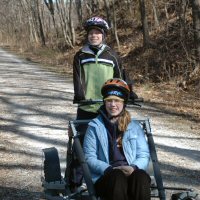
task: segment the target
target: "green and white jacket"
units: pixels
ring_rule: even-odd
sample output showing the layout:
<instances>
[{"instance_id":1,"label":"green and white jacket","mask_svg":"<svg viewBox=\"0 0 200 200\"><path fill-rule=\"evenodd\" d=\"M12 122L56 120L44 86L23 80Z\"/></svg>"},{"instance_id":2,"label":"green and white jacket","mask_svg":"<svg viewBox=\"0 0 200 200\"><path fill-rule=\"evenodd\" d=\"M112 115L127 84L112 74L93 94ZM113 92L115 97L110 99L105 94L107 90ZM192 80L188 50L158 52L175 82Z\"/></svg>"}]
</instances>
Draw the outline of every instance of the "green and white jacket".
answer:
<instances>
[{"instance_id":1,"label":"green and white jacket","mask_svg":"<svg viewBox=\"0 0 200 200\"><path fill-rule=\"evenodd\" d=\"M83 46L83 48L78 51L74 57L73 70L74 92L74 100L77 101L87 99L102 99L101 92L101 87L108 79L113 78L117 78L126 79L124 71L119 63L119 59L114 51L108 46L104 44L101 48L96 54L90 49L88 45ZM84 110L96 113L100 106L99 104L93 104L91 105L82 105L78 107Z\"/></svg>"}]
</instances>

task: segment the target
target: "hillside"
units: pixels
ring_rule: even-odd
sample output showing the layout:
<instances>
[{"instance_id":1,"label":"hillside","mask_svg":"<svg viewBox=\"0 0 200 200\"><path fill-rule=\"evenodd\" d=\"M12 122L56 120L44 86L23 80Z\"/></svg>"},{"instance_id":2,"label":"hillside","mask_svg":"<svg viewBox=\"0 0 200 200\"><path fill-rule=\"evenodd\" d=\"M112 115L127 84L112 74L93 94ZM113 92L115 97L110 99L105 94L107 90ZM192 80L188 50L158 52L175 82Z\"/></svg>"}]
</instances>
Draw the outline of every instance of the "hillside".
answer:
<instances>
[{"instance_id":1,"label":"hillside","mask_svg":"<svg viewBox=\"0 0 200 200\"><path fill-rule=\"evenodd\" d=\"M117 10L118 22L118 35L120 43L120 49L117 48L115 39L110 33L107 39L107 43L117 51L121 57L123 65L129 73L130 77L135 81L135 89L139 95L145 99L145 101L158 107L160 107L164 110L189 118L198 122L200 121L200 80L198 79L189 84L185 84L189 74L194 68L194 57L193 52L194 48L193 41L193 35L191 29L192 25L191 12L190 6L185 14L184 20L178 16L178 11L174 4L170 4L167 11L168 17L164 17L166 11L160 8L160 23L159 28L155 28L153 24L150 27L150 35L151 45L147 48L143 46L142 30L141 25L137 19L130 18L129 14L122 6L121 10ZM80 48L85 37L85 31L78 27L76 38L76 44L73 49L66 49L63 47L52 49L52 47L37 47L24 50L16 48L12 49L13 50L25 58L30 61L42 63L51 70L55 71L62 74L72 74L72 63L75 52ZM148 18L152 17L149 13ZM127 26L123 27L125 23Z\"/></svg>"}]
</instances>

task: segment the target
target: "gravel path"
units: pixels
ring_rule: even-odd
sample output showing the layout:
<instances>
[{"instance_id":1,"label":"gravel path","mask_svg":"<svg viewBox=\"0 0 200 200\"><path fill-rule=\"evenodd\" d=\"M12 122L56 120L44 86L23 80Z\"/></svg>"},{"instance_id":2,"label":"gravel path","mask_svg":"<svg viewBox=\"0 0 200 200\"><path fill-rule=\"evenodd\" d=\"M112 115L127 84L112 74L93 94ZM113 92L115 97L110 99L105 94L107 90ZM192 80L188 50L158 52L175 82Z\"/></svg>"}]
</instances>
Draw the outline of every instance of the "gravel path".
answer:
<instances>
[{"instance_id":1,"label":"gravel path","mask_svg":"<svg viewBox=\"0 0 200 200\"><path fill-rule=\"evenodd\" d=\"M42 149L48 147L54 146L58 148L62 166L64 170L65 164L68 120L75 118L76 107L72 104L73 92L72 79L56 75L56 74L46 71L39 65L22 60L0 49L0 142L0 200L34 200L42 199L42 191L40 178L42 173ZM133 116L141 118L149 117L151 122L154 138L158 152L158 155L165 185L170 186L194 188L200 195L200 127L197 123L185 120L177 115L171 115L144 104L141 108L128 107ZM167 191L168 196L172 191Z\"/></svg>"}]
</instances>

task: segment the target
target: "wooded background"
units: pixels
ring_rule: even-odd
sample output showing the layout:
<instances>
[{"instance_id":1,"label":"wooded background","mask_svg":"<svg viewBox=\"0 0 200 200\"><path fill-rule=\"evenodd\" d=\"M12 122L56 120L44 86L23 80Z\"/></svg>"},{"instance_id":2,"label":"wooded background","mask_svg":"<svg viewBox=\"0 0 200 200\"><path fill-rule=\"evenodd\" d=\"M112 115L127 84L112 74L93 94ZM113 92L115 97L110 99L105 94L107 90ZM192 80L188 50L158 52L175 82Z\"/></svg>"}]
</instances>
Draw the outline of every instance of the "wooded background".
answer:
<instances>
[{"instance_id":1,"label":"wooded background","mask_svg":"<svg viewBox=\"0 0 200 200\"><path fill-rule=\"evenodd\" d=\"M148 81L158 82L165 81L175 81L180 88L187 89L194 86L200 92L200 0L121 0L21 0L0 0L0 44L14 46L20 50L44 48L52 49L58 52L69 52L81 46L85 35L83 28L84 21L93 16L100 16L106 19L111 27L108 37L108 43L118 51L122 58L123 64L130 72L136 80L141 82Z\"/></svg>"}]
</instances>

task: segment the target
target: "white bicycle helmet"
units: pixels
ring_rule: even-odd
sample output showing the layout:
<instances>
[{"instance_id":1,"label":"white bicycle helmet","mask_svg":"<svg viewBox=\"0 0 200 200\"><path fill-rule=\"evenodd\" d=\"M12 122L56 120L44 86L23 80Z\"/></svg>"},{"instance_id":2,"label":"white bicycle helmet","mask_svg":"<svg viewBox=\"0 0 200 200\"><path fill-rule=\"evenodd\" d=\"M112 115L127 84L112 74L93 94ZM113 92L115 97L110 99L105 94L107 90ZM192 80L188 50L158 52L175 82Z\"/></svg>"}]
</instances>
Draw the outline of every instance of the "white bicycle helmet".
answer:
<instances>
[{"instance_id":1,"label":"white bicycle helmet","mask_svg":"<svg viewBox=\"0 0 200 200\"><path fill-rule=\"evenodd\" d=\"M88 19L85 24L84 27L87 32L92 28L96 28L95 27L101 30L104 30L101 32L105 33L103 32L108 33L106 32L110 29L108 23L103 19L99 17L93 17L89 19Z\"/></svg>"}]
</instances>

